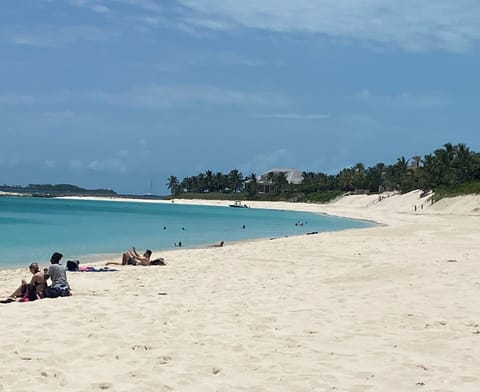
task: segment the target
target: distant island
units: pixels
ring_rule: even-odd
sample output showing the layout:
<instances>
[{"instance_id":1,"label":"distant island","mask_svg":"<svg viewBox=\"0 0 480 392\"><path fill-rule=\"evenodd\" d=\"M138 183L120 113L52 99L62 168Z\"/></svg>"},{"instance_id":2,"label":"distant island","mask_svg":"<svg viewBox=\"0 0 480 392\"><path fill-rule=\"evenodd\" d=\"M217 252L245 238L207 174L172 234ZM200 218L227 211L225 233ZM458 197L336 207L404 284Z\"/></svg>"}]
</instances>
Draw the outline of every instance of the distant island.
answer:
<instances>
[{"instance_id":1,"label":"distant island","mask_svg":"<svg viewBox=\"0 0 480 392\"><path fill-rule=\"evenodd\" d=\"M119 195L112 190L106 189L87 189L69 184L30 184L26 186L12 185L4 185L0 186L0 191L6 195L14 194L19 196L40 197L50 197L73 196L99 196L116 197Z\"/></svg>"}]
</instances>

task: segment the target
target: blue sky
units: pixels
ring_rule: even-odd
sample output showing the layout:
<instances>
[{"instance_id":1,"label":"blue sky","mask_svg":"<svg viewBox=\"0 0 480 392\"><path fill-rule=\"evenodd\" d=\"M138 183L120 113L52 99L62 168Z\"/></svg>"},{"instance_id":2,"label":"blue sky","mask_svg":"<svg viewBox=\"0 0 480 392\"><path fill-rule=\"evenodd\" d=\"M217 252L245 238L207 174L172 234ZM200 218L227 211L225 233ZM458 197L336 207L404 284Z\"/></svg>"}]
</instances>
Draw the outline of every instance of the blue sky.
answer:
<instances>
[{"instance_id":1,"label":"blue sky","mask_svg":"<svg viewBox=\"0 0 480 392\"><path fill-rule=\"evenodd\" d=\"M293 167L300 170L332 173L361 161L368 166L380 162L391 163L401 156L425 155L447 143L466 143L473 150L480 151L479 113L480 89L480 1L474 0L42 0L2 0L0 4L0 183L14 184L43 183L71 183L90 188L103 187L126 193L148 193L152 179L154 194L167 193L165 185L170 174L182 178L207 170L227 172L237 167L245 175L279 167Z\"/></svg>"}]
</instances>

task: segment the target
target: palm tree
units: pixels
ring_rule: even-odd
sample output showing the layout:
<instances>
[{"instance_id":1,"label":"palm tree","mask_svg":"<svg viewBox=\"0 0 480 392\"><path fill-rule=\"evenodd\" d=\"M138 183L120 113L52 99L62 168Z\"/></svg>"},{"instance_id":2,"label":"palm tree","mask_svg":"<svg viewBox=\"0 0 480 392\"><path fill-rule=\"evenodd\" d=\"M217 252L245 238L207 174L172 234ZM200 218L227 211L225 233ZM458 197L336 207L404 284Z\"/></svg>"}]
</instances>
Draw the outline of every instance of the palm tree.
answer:
<instances>
[{"instance_id":1,"label":"palm tree","mask_svg":"<svg viewBox=\"0 0 480 392\"><path fill-rule=\"evenodd\" d=\"M383 182L385 171L385 164L380 162L374 166L367 169L366 174L366 184L368 188L371 192L379 192L386 187Z\"/></svg>"},{"instance_id":2,"label":"palm tree","mask_svg":"<svg viewBox=\"0 0 480 392\"><path fill-rule=\"evenodd\" d=\"M338 184L339 188L344 192L354 191L353 179L354 177L354 173L352 168L345 168L340 171L337 176Z\"/></svg>"},{"instance_id":3,"label":"palm tree","mask_svg":"<svg viewBox=\"0 0 480 392\"><path fill-rule=\"evenodd\" d=\"M214 191L214 181L213 172L209 170L208 169L205 173L205 186L207 191L210 192Z\"/></svg>"},{"instance_id":4,"label":"palm tree","mask_svg":"<svg viewBox=\"0 0 480 392\"><path fill-rule=\"evenodd\" d=\"M246 178L247 186L247 190L250 197L256 195L257 191L257 178L255 174L253 173L252 173Z\"/></svg>"},{"instance_id":5,"label":"palm tree","mask_svg":"<svg viewBox=\"0 0 480 392\"><path fill-rule=\"evenodd\" d=\"M352 184L353 185L355 189L364 189L366 186L366 179L365 166L361 163L357 163L352 169L353 173Z\"/></svg>"},{"instance_id":6,"label":"palm tree","mask_svg":"<svg viewBox=\"0 0 480 392\"><path fill-rule=\"evenodd\" d=\"M466 182L472 179L472 171L473 157L468 147L464 144L459 144L456 146L456 155L454 163L457 172L457 176L460 183Z\"/></svg>"},{"instance_id":7,"label":"palm tree","mask_svg":"<svg viewBox=\"0 0 480 392\"><path fill-rule=\"evenodd\" d=\"M420 167L421 157L417 155L416 155L411 158L414 163L414 169L418 169Z\"/></svg>"},{"instance_id":8,"label":"palm tree","mask_svg":"<svg viewBox=\"0 0 480 392\"><path fill-rule=\"evenodd\" d=\"M225 192L225 191L227 187L227 182L226 182L224 174L220 172L217 172L215 175L213 180L214 182L215 191L220 192Z\"/></svg>"},{"instance_id":9,"label":"palm tree","mask_svg":"<svg viewBox=\"0 0 480 392\"><path fill-rule=\"evenodd\" d=\"M284 190L288 188L288 183L289 185L285 172L274 172L272 176L272 181L274 189L277 194L281 193Z\"/></svg>"},{"instance_id":10,"label":"palm tree","mask_svg":"<svg viewBox=\"0 0 480 392\"><path fill-rule=\"evenodd\" d=\"M241 187L243 180L243 174L236 169L232 169L228 175L228 179L230 184L231 189L235 192L237 192Z\"/></svg>"},{"instance_id":11,"label":"palm tree","mask_svg":"<svg viewBox=\"0 0 480 392\"><path fill-rule=\"evenodd\" d=\"M167 181L168 181L167 184L168 189L170 189L172 195L177 196L179 195L180 191L180 184L178 178L175 176L170 176Z\"/></svg>"}]
</instances>

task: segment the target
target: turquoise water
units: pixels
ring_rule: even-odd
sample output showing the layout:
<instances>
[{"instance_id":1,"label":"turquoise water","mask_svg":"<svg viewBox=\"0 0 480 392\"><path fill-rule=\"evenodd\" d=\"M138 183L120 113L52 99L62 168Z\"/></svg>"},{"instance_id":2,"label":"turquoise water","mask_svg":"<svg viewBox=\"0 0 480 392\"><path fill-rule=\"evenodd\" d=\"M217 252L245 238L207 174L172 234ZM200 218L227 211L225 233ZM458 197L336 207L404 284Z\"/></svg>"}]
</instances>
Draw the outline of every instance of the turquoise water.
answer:
<instances>
[{"instance_id":1,"label":"turquoise water","mask_svg":"<svg viewBox=\"0 0 480 392\"><path fill-rule=\"evenodd\" d=\"M0 268L28 265L32 261L48 264L49 257L55 250L63 253L66 259L79 259L83 262L97 258L99 254L120 253L134 245L140 250L148 248L156 250L172 248L180 242L185 246L200 246L215 243L222 240L226 242L249 239L296 235L317 231L331 231L372 226L369 222L334 217L309 213L272 210L187 205L105 201L0 197Z\"/></svg>"}]
</instances>

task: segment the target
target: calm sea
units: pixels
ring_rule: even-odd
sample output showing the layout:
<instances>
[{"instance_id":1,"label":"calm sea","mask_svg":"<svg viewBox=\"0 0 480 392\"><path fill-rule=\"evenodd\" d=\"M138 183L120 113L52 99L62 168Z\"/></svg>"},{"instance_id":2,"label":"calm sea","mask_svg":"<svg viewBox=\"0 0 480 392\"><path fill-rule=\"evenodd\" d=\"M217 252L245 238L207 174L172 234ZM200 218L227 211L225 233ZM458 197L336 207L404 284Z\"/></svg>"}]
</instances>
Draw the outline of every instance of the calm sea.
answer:
<instances>
[{"instance_id":1,"label":"calm sea","mask_svg":"<svg viewBox=\"0 0 480 392\"><path fill-rule=\"evenodd\" d=\"M134 245L140 250L148 248L156 250L172 248L181 241L183 247L201 246L218 242L222 240L226 242L250 239L297 235L315 231L332 231L350 228L361 228L371 226L369 222L334 217L301 212L289 212L276 210L254 209L152 203L29 198L0 197L0 269L27 265L34 260L44 265L48 263L50 255L55 251L63 253L66 259L79 259L83 262L98 260L102 256L114 253L119 256L121 252Z\"/></svg>"}]
</instances>

